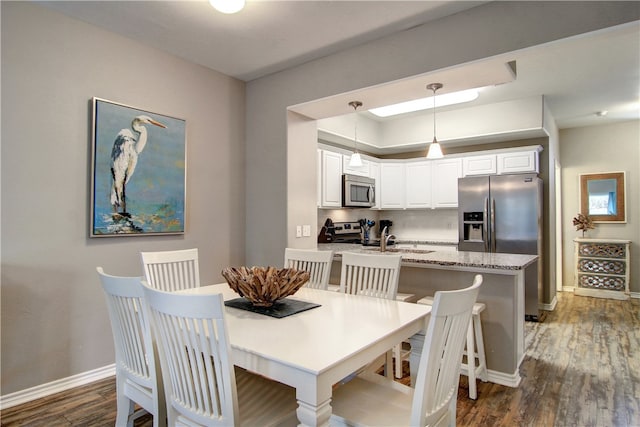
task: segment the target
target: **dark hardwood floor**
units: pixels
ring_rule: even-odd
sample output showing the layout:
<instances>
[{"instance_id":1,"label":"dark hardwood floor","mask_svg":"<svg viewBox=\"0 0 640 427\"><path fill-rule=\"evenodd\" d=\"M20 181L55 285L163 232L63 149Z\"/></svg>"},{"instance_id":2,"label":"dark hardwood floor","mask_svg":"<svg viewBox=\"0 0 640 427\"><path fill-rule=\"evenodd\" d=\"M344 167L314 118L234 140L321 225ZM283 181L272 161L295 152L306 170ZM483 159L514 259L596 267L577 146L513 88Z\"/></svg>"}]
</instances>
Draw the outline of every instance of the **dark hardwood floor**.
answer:
<instances>
[{"instance_id":1,"label":"dark hardwood floor","mask_svg":"<svg viewBox=\"0 0 640 427\"><path fill-rule=\"evenodd\" d=\"M462 426L587 426L602 427L640 426L640 300L620 301L576 296L566 292L560 294L557 309L547 315L545 321L538 323L526 322L526 354L521 370L522 381L519 388L511 388L489 383L478 382L478 401L468 399L468 383L465 376L461 377L457 409L457 425ZM2 427L25 426L111 426L115 420L115 381L110 378L8 409L0 414ZM152 426L151 417L145 416L136 422L136 426Z\"/></svg>"}]
</instances>

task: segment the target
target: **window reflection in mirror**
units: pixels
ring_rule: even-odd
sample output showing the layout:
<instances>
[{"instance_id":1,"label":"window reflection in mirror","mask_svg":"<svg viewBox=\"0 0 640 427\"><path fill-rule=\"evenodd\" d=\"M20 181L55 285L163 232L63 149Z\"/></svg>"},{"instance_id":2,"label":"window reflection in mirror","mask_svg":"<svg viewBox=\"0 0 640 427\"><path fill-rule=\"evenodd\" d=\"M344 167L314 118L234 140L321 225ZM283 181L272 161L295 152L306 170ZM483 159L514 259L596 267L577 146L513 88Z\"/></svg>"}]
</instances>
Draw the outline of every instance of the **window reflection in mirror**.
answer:
<instances>
[{"instance_id":1,"label":"window reflection in mirror","mask_svg":"<svg viewBox=\"0 0 640 427\"><path fill-rule=\"evenodd\" d=\"M626 222L625 213L625 195L624 172L614 172L612 173L584 174L580 175L581 201L581 213L587 215L595 222Z\"/></svg>"}]
</instances>

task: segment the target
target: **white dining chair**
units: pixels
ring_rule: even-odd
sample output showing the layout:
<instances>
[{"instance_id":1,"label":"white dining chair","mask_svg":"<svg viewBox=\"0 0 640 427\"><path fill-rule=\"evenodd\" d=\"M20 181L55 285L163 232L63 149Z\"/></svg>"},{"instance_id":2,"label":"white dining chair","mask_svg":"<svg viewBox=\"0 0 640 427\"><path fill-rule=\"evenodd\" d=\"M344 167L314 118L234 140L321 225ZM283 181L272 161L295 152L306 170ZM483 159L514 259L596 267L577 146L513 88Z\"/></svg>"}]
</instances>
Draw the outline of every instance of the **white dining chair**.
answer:
<instances>
[{"instance_id":1,"label":"white dining chair","mask_svg":"<svg viewBox=\"0 0 640 427\"><path fill-rule=\"evenodd\" d=\"M285 248L284 263L284 268L291 268L306 271L310 273L310 278L308 283L303 286L317 289L328 290L328 286L333 258L333 251L324 251L305 249L301 249Z\"/></svg>"},{"instance_id":2,"label":"white dining chair","mask_svg":"<svg viewBox=\"0 0 640 427\"><path fill-rule=\"evenodd\" d=\"M482 282L482 275L476 275L471 287L460 290L436 292L427 329L416 380L415 388L410 387L368 371L363 372L348 382L336 388L333 393L331 404L333 408L332 425L387 426L435 426L446 425L455 426L460 364L472 311Z\"/></svg>"},{"instance_id":3,"label":"white dining chair","mask_svg":"<svg viewBox=\"0 0 640 427\"><path fill-rule=\"evenodd\" d=\"M280 426L297 425L295 389L239 368L234 369L231 348L225 318L222 294L198 295L184 295L155 289L143 282L146 306L153 323L165 386L169 426Z\"/></svg>"},{"instance_id":4,"label":"white dining chair","mask_svg":"<svg viewBox=\"0 0 640 427\"><path fill-rule=\"evenodd\" d=\"M145 280L153 287L161 290L170 291L174 291L198 287L200 286L198 248L191 249L149 252L141 252L141 258L144 270Z\"/></svg>"},{"instance_id":5,"label":"white dining chair","mask_svg":"<svg viewBox=\"0 0 640 427\"><path fill-rule=\"evenodd\" d=\"M484 382L488 381L488 376L482 329L481 314L487 306L483 303L477 302L473 305L472 316L467 334L467 340L465 349L462 355L467 357L461 364L461 373L468 375L469 389L469 395L470 399L477 400L477 389L476 378L480 378ZM417 304L428 305L433 305L433 297L428 296L419 300Z\"/></svg>"},{"instance_id":6,"label":"white dining chair","mask_svg":"<svg viewBox=\"0 0 640 427\"><path fill-rule=\"evenodd\" d=\"M401 254L364 254L349 252L343 252L340 285L340 292L350 294L356 294L388 299L396 299L400 272ZM401 363L402 353L401 344L398 344L386 354L385 373L390 379L393 375L392 368L392 359L396 357L396 363Z\"/></svg>"},{"instance_id":7,"label":"white dining chair","mask_svg":"<svg viewBox=\"0 0 640 427\"><path fill-rule=\"evenodd\" d=\"M153 427L166 425L166 406L161 373L153 343L149 320L143 307L143 291L141 283L142 277L119 277L106 274L101 267L97 267L97 272L101 282L106 298L114 342L116 373L116 400L117 404L116 425L132 427L134 420L147 412L153 415ZM135 411L134 404L139 405L142 409Z\"/></svg>"}]
</instances>

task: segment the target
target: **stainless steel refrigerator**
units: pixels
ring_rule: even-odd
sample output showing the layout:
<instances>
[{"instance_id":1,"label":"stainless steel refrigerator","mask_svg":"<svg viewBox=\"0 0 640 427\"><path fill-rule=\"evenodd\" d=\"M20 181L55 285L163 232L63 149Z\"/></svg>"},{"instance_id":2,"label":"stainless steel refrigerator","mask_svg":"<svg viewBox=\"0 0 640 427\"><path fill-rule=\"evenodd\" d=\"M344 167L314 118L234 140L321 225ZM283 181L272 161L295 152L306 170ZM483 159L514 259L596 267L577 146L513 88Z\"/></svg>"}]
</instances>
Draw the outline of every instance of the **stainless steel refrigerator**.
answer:
<instances>
[{"instance_id":1,"label":"stainless steel refrigerator","mask_svg":"<svg viewBox=\"0 0 640 427\"><path fill-rule=\"evenodd\" d=\"M542 180L535 174L519 174L515 175L482 176L459 178L458 184L459 240L458 251L471 251L538 255L537 268L528 268L525 272L525 319L532 321L539 321L538 305L543 296L542 280Z\"/></svg>"}]
</instances>

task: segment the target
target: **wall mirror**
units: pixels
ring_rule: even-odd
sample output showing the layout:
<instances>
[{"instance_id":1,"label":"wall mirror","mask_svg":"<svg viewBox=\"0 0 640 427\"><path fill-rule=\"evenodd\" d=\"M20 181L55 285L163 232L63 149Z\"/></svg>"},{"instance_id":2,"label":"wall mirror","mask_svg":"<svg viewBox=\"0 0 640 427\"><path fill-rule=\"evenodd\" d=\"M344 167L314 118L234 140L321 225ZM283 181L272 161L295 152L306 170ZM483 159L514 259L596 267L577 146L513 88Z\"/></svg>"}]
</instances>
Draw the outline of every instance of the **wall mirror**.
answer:
<instances>
[{"instance_id":1,"label":"wall mirror","mask_svg":"<svg viewBox=\"0 0 640 427\"><path fill-rule=\"evenodd\" d=\"M595 222L626 222L625 187L625 172L613 172L609 173L580 174L580 201L581 213L587 215Z\"/></svg>"}]
</instances>

